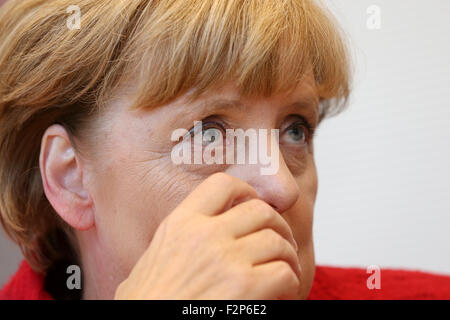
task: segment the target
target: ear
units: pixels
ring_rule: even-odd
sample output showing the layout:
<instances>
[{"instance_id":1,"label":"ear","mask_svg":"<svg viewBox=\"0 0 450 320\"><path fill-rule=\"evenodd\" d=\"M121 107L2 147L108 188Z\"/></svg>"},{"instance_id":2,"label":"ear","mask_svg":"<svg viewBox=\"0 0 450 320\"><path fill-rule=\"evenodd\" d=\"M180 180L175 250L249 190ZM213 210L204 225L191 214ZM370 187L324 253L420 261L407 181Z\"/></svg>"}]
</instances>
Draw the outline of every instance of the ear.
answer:
<instances>
[{"instance_id":1,"label":"ear","mask_svg":"<svg viewBox=\"0 0 450 320\"><path fill-rule=\"evenodd\" d=\"M83 183L83 169L82 164L69 138L67 131L60 125L56 124L49 127L44 134L42 139L39 159L40 169L45 195L56 212L64 221L74 228L80 230L86 230L90 228L94 225L94 208L92 200Z\"/></svg>"}]
</instances>

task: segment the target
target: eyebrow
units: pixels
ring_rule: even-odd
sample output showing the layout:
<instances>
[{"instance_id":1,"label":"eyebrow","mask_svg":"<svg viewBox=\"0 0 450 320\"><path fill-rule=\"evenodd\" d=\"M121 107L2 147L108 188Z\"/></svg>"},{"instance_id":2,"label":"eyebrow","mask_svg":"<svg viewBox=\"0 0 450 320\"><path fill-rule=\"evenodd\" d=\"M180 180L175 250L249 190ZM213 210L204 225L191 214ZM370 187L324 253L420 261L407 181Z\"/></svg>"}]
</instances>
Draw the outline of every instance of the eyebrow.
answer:
<instances>
[{"instance_id":1,"label":"eyebrow","mask_svg":"<svg viewBox=\"0 0 450 320\"><path fill-rule=\"evenodd\" d=\"M206 112L209 113L215 113L225 111L231 109L236 109L240 111L244 111L246 109L246 105L243 104L240 100L230 99L212 99L210 100L202 101L200 105L202 113Z\"/></svg>"},{"instance_id":2,"label":"eyebrow","mask_svg":"<svg viewBox=\"0 0 450 320\"><path fill-rule=\"evenodd\" d=\"M240 111L246 111L247 105L242 103L240 100L232 99L212 99L210 100L206 100L200 103L199 105L202 111L214 112L218 112L227 110L232 109L236 109ZM283 106L283 109L288 108L295 108L304 109L312 106L317 107L319 103L319 100L313 97L307 96L296 101L290 104Z\"/></svg>"},{"instance_id":3,"label":"eyebrow","mask_svg":"<svg viewBox=\"0 0 450 320\"><path fill-rule=\"evenodd\" d=\"M305 113L309 116L314 117L315 121L319 122L320 106L320 101L316 99L305 99L293 103L287 106L284 107L287 108L293 108L298 109Z\"/></svg>"},{"instance_id":4,"label":"eyebrow","mask_svg":"<svg viewBox=\"0 0 450 320\"><path fill-rule=\"evenodd\" d=\"M236 99L218 98L220 99L214 99L202 101L199 106L200 106L199 110L200 114L207 114L211 115L223 113L232 109L237 110L242 113L246 113L247 105ZM315 126L314 123L319 126L320 120L320 101L313 96L305 95L294 102L284 106L282 109L286 109L297 110L301 114L311 121L310 123Z\"/></svg>"}]
</instances>

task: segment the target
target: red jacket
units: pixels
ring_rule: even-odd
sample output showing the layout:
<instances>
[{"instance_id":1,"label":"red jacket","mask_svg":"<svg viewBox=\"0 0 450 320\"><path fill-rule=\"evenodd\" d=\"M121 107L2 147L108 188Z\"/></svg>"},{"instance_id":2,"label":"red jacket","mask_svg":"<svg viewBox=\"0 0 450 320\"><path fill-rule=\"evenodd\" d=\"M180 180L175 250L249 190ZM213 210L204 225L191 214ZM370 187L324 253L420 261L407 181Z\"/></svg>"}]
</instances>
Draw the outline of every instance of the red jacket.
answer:
<instances>
[{"instance_id":1,"label":"red jacket","mask_svg":"<svg viewBox=\"0 0 450 320\"><path fill-rule=\"evenodd\" d=\"M328 267L318 266L309 299L317 300L340 299L444 299L450 299L450 276L438 275L423 272L413 271L395 270L381 269L381 288L369 290L367 287L367 279L370 275L364 269ZM16 273L0 292L0 300L8 299L23 300L49 300L53 298L43 289L43 277L32 270L27 262L23 261Z\"/></svg>"}]
</instances>

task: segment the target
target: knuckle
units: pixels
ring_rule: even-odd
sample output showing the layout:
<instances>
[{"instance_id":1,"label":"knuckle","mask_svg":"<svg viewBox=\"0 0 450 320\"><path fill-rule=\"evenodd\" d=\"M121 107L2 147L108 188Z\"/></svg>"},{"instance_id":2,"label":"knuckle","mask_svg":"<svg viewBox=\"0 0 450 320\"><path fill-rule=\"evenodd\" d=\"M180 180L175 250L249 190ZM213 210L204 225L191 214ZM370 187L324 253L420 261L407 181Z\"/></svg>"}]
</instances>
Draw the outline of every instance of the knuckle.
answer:
<instances>
[{"instance_id":1,"label":"knuckle","mask_svg":"<svg viewBox=\"0 0 450 320\"><path fill-rule=\"evenodd\" d=\"M288 263L284 261L280 261L279 267L278 270L278 274L281 280L281 281L295 285L294 284L298 283L298 281L297 277L291 267Z\"/></svg>"},{"instance_id":2,"label":"knuckle","mask_svg":"<svg viewBox=\"0 0 450 320\"><path fill-rule=\"evenodd\" d=\"M278 235L273 229L269 228L266 228L260 231L260 233L262 238L271 244L276 244L278 240Z\"/></svg>"},{"instance_id":3,"label":"knuckle","mask_svg":"<svg viewBox=\"0 0 450 320\"><path fill-rule=\"evenodd\" d=\"M163 239L167 237L168 235L172 234L172 230L174 230L177 228L173 226L174 224L173 219L169 219L167 216L160 224L157 228L153 237L153 239Z\"/></svg>"},{"instance_id":4,"label":"knuckle","mask_svg":"<svg viewBox=\"0 0 450 320\"><path fill-rule=\"evenodd\" d=\"M198 224L199 217L197 216L192 216L187 220L185 215L181 214L180 211L174 210L171 214L167 215L160 224L160 226L165 228L166 230L174 232L181 233L185 231L190 229L192 225L197 224Z\"/></svg>"},{"instance_id":5,"label":"knuckle","mask_svg":"<svg viewBox=\"0 0 450 320\"><path fill-rule=\"evenodd\" d=\"M164 218L160 224L160 226L169 229L177 229L177 228L181 222L182 218L181 219L180 215L176 214L178 212L173 212L175 213L170 214Z\"/></svg>"},{"instance_id":6,"label":"knuckle","mask_svg":"<svg viewBox=\"0 0 450 320\"><path fill-rule=\"evenodd\" d=\"M286 240L282 239L280 242L278 249L280 253L280 256L284 259L288 259L293 258L293 251L291 248L290 244L288 244Z\"/></svg>"},{"instance_id":7,"label":"knuckle","mask_svg":"<svg viewBox=\"0 0 450 320\"><path fill-rule=\"evenodd\" d=\"M232 278L231 284L233 288L232 289L234 292L238 292L242 294L250 291L250 290L252 286L252 277L250 271L245 268L241 267L234 271Z\"/></svg>"},{"instance_id":8,"label":"knuckle","mask_svg":"<svg viewBox=\"0 0 450 320\"><path fill-rule=\"evenodd\" d=\"M267 229L268 231L267 235L270 242L278 251L282 251L283 252L287 251L287 241L280 235L272 229Z\"/></svg>"},{"instance_id":9,"label":"knuckle","mask_svg":"<svg viewBox=\"0 0 450 320\"><path fill-rule=\"evenodd\" d=\"M292 275L292 279L290 280L289 281L290 286L291 290L295 293L297 293L300 288L300 280L294 275Z\"/></svg>"},{"instance_id":10,"label":"knuckle","mask_svg":"<svg viewBox=\"0 0 450 320\"><path fill-rule=\"evenodd\" d=\"M262 208L259 212L259 214L261 217L262 222L266 225L273 225L275 222L277 218L276 213L272 210L271 210L266 207L267 208Z\"/></svg>"},{"instance_id":11,"label":"knuckle","mask_svg":"<svg viewBox=\"0 0 450 320\"><path fill-rule=\"evenodd\" d=\"M235 178L225 173L221 172L217 172L210 176L211 177L207 180L211 181L211 183L216 183L223 186L224 188L231 187L235 181Z\"/></svg>"},{"instance_id":12,"label":"knuckle","mask_svg":"<svg viewBox=\"0 0 450 320\"><path fill-rule=\"evenodd\" d=\"M265 202L263 200L257 199L253 199L249 201L249 205L250 205L252 211L259 215L260 215L264 222L270 222L274 220L275 218L274 212L270 206Z\"/></svg>"}]
</instances>

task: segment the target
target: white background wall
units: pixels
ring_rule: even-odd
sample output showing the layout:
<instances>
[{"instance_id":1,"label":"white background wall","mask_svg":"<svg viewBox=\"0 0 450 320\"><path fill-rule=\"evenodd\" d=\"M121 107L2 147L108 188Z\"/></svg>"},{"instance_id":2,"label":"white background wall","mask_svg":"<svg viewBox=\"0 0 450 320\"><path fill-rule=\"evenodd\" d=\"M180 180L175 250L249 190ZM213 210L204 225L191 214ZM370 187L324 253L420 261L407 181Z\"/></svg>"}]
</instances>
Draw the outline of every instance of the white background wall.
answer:
<instances>
[{"instance_id":1,"label":"white background wall","mask_svg":"<svg viewBox=\"0 0 450 320\"><path fill-rule=\"evenodd\" d=\"M450 273L450 159L450 0L327 0L328 4L351 38L356 64L356 75L353 98L349 110L337 117L326 121L319 130L316 142L316 155L320 182L314 227L317 263L325 264L365 267L374 264L384 267L400 267ZM21 254L0 234L0 286L15 271ZM365 26L369 15L365 12L370 5L378 5L381 10L381 29L371 31Z\"/></svg>"},{"instance_id":2,"label":"white background wall","mask_svg":"<svg viewBox=\"0 0 450 320\"><path fill-rule=\"evenodd\" d=\"M346 112L323 123L316 140L316 156L319 173L319 192L314 226L317 262L323 264L368 266L374 264L384 267L402 267L450 273L450 53L450 1L442 0L356 0L334 0L327 2L350 36L356 57L356 76L352 103ZM381 10L381 29L371 31L365 26L369 15L365 12L370 5L378 5Z\"/></svg>"}]
</instances>

